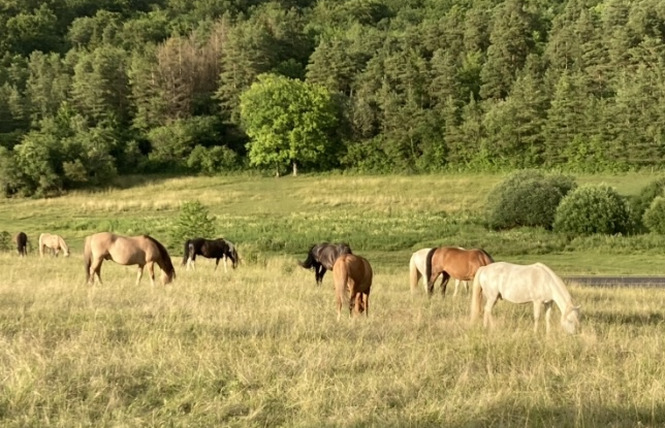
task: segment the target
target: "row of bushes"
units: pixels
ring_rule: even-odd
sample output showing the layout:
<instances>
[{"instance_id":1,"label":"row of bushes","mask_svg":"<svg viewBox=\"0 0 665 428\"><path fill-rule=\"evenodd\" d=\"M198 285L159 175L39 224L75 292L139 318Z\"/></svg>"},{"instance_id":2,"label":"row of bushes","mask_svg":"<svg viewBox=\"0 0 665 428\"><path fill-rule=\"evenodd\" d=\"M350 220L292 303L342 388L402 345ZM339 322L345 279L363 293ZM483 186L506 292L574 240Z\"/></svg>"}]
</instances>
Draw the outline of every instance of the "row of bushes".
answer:
<instances>
[{"instance_id":1,"label":"row of bushes","mask_svg":"<svg viewBox=\"0 0 665 428\"><path fill-rule=\"evenodd\" d=\"M494 188L488 196L486 207L486 219L488 227L495 230L524 226L541 227L563 233L587 235L598 233L603 234L630 234L650 231L665 235L665 178L658 179L648 185L634 198L628 199L618 194L614 188L604 184L578 187L573 177L559 174L546 175L538 170L522 170L512 174Z\"/></svg>"}]
</instances>

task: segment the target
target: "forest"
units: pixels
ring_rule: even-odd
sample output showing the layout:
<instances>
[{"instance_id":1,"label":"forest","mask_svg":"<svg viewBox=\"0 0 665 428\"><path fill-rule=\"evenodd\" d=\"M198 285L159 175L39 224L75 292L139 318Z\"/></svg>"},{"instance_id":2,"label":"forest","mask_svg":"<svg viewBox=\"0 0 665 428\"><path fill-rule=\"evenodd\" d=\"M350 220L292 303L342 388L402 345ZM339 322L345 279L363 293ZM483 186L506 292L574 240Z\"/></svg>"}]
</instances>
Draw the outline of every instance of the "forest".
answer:
<instances>
[{"instance_id":1,"label":"forest","mask_svg":"<svg viewBox=\"0 0 665 428\"><path fill-rule=\"evenodd\" d=\"M418 173L448 171L487 171L540 168L585 172L609 172L660 168L665 148L665 3L660 0L272 0L0 0L0 191L6 196L49 196L80 188L105 186L118 175L159 173L212 175L251 170L275 174L337 170L367 173Z\"/></svg>"}]
</instances>

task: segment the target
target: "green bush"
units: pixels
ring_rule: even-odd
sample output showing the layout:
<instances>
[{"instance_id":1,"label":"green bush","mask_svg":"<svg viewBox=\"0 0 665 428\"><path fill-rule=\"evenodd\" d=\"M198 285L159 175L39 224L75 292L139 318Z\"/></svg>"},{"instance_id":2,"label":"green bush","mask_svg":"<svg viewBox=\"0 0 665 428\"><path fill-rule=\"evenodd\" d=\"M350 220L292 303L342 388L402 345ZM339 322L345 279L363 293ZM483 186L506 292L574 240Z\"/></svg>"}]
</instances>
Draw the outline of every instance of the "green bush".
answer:
<instances>
[{"instance_id":1,"label":"green bush","mask_svg":"<svg viewBox=\"0 0 665 428\"><path fill-rule=\"evenodd\" d=\"M563 198L556 211L554 226L555 231L565 233L587 235L596 233L605 234L624 234L633 230L631 219L630 209L623 197L617 193L615 189L603 184L594 186L584 186L576 189Z\"/></svg>"},{"instance_id":2,"label":"green bush","mask_svg":"<svg viewBox=\"0 0 665 428\"><path fill-rule=\"evenodd\" d=\"M175 225L171 230L171 235L170 248L180 250L186 240L199 237L214 239L217 231L216 222L215 218L210 216L207 208L197 200L184 202L181 207L180 213Z\"/></svg>"},{"instance_id":3,"label":"green bush","mask_svg":"<svg viewBox=\"0 0 665 428\"><path fill-rule=\"evenodd\" d=\"M645 213L650 207L655 198L659 196L665 196L664 190L665 188L665 176L652 181L643 188L641 190L639 194L635 196L630 200L631 212L632 212L634 221L639 228L642 228Z\"/></svg>"},{"instance_id":4,"label":"green bush","mask_svg":"<svg viewBox=\"0 0 665 428\"><path fill-rule=\"evenodd\" d=\"M665 196L656 196L653 200L649 208L645 212L643 216L643 223L650 231L661 235L665 235Z\"/></svg>"},{"instance_id":5,"label":"green bush","mask_svg":"<svg viewBox=\"0 0 665 428\"><path fill-rule=\"evenodd\" d=\"M560 175L553 175L547 176L540 171L532 170L521 170L512 174L494 188L488 196L486 205L487 209L486 219L488 227L496 230L524 226L542 227L551 229L557 207L562 198L572 189L576 187L575 181L572 177Z\"/></svg>"}]
</instances>

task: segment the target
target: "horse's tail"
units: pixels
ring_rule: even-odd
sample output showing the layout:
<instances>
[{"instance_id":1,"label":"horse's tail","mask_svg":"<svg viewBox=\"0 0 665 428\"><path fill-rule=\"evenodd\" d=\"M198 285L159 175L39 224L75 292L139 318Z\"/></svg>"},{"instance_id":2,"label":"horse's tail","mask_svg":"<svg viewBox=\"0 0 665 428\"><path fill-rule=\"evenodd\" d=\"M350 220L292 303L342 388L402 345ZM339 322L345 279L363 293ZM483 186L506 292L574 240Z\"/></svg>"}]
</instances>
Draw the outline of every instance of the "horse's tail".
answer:
<instances>
[{"instance_id":1,"label":"horse's tail","mask_svg":"<svg viewBox=\"0 0 665 428\"><path fill-rule=\"evenodd\" d=\"M186 240L185 244L184 245L184 253L182 263L182 265L185 265L187 262L188 258L190 255L190 244L191 240Z\"/></svg>"},{"instance_id":2,"label":"horse's tail","mask_svg":"<svg viewBox=\"0 0 665 428\"><path fill-rule=\"evenodd\" d=\"M40 257L44 256L43 255L43 250L44 242L43 244L44 237L44 233L41 233L39 236L38 240L39 252Z\"/></svg>"},{"instance_id":3,"label":"horse's tail","mask_svg":"<svg viewBox=\"0 0 665 428\"><path fill-rule=\"evenodd\" d=\"M438 247L434 247L427 253L425 266L425 270L424 275L428 291L431 294L433 291L433 283L430 283L430 279L432 272L432 259L435 252L437 251Z\"/></svg>"},{"instance_id":4,"label":"horse's tail","mask_svg":"<svg viewBox=\"0 0 665 428\"><path fill-rule=\"evenodd\" d=\"M410 260L409 267L409 271L410 289L412 293L414 292L417 287L418 282L419 278L419 272L417 267L416 264L415 256L412 256Z\"/></svg>"},{"instance_id":5,"label":"horse's tail","mask_svg":"<svg viewBox=\"0 0 665 428\"><path fill-rule=\"evenodd\" d=\"M315 246L315 245L308 250L308 254L306 259L302 262L298 262L300 266L304 268L309 269L313 267L316 261L313 250Z\"/></svg>"},{"instance_id":6,"label":"horse's tail","mask_svg":"<svg viewBox=\"0 0 665 428\"><path fill-rule=\"evenodd\" d=\"M480 279L482 272L480 268L476 273L474 277L472 289L471 305L470 314L470 318L471 322L476 321L479 315L481 310L482 300L482 288Z\"/></svg>"},{"instance_id":7,"label":"horse's tail","mask_svg":"<svg viewBox=\"0 0 665 428\"><path fill-rule=\"evenodd\" d=\"M86 282L90 282L90 269L92 261L92 254L90 241L92 237L86 236L84 243L84 249L83 253L84 259L84 264L86 275Z\"/></svg>"},{"instance_id":8,"label":"horse's tail","mask_svg":"<svg viewBox=\"0 0 665 428\"><path fill-rule=\"evenodd\" d=\"M160 254L160 258L162 262L160 266L166 275L168 280L164 283L168 283L176 278L176 274L175 269L172 263L171 258L163 244L162 244L154 238L150 236L146 235L146 238L153 242L157 248Z\"/></svg>"},{"instance_id":9,"label":"horse's tail","mask_svg":"<svg viewBox=\"0 0 665 428\"><path fill-rule=\"evenodd\" d=\"M333 280L335 288L336 301L337 303L338 317L338 321L341 315L342 308L346 306L347 308L349 305L349 298L346 291L349 274L348 273L348 268L345 262L338 259L340 265L338 269L333 269ZM336 261L335 265L338 263Z\"/></svg>"}]
</instances>

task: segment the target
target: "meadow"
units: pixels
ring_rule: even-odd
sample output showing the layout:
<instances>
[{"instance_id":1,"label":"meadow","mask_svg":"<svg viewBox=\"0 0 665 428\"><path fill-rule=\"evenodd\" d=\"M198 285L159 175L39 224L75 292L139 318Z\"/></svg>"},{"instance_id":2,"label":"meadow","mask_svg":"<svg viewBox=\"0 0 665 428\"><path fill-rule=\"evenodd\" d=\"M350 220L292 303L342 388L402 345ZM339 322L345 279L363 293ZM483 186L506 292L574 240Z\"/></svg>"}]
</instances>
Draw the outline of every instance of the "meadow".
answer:
<instances>
[{"instance_id":1,"label":"meadow","mask_svg":"<svg viewBox=\"0 0 665 428\"><path fill-rule=\"evenodd\" d=\"M443 426L660 426L665 424L664 319L665 289L632 287L585 287L571 282L568 288L583 314L581 333L569 337L558 327L559 313L555 307L551 334L533 333L532 307L499 302L494 311L497 327L490 331L469 323L469 293L426 296L422 288L409 292L407 269L410 252L422 247L443 244L485 247L498 260L548 263L559 275L584 274L659 275L663 267L662 238L651 235L628 237L563 237L538 229L489 232L480 221L485 196L502 175L469 175L369 177L332 175L273 178L234 176L133 181L108 190L43 200L4 200L0 202L0 230L27 232L34 244L29 256L20 260L12 251L0 255L0 377L0 423L4 426ZM85 285L81 252L83 236L100 230L151 234L168 244L179 275L172 285L151 287L146 277L137 287L134 268L105 262L102 271L103 285ZM336 320L331 274L327 274L321 287L315 286L313 273L296 265L312 243L324 240L344 240L373 263L375 274L369 318ZM181 245L168 239L181 203L194 199L201 201L216 218L219 233L237 243L243 261L237 270L213 270L214 261L200 259L194 272L180 267ZM40 230L63 234L73 249L71 258L38 258L34 246ZM577 182L607 182L626 195L634 194L656 176L643 173L617 176L584 176Z\"/></svg>"}]
</instances>

